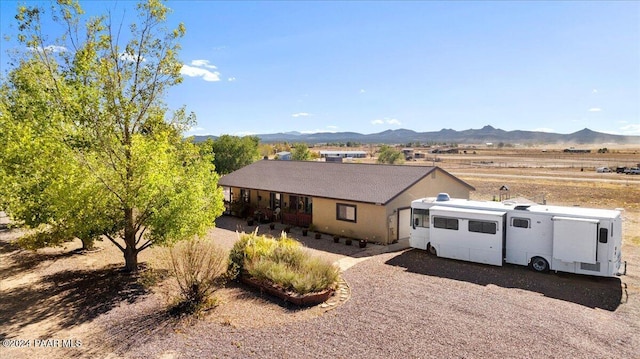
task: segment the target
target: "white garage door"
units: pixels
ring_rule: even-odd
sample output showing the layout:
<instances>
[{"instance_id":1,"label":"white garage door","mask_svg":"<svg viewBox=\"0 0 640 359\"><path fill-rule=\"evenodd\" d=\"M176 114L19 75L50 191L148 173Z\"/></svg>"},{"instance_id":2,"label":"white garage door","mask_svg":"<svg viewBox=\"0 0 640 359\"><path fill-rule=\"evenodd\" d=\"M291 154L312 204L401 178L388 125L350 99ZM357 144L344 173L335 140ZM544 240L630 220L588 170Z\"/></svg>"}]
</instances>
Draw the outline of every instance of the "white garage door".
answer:
<instances>
[{"instance_id":1,"label":"white garage door","mask_svg":"<svg viewBox=\"0 0 640 359\"><path fill-rule=\"evenodd\" d=\"M398 227L398 239L402 239L409 238L410 234L411 226L411 208L403 209L398 210L398 220L399 218Z\"/></svg>"}]
</instances>

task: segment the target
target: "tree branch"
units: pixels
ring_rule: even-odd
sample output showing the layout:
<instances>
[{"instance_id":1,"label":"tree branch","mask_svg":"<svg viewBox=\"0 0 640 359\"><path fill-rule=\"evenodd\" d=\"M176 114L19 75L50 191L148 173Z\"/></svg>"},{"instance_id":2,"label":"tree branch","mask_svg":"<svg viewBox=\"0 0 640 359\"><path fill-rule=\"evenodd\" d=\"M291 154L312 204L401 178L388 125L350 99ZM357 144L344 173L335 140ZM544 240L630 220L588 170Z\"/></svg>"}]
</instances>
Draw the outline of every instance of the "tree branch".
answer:
<instances>
[{"instance_id":1,"label":"tree branch","mask_svg":"<svg viewBox=\"0 0 640 359\"><path fill-rule=\"evenodd\" d=\"M138 252L140 252L145 249L149 247L153 244L153 240L149 240L138 249Z\"/></svg>"},{"instance_id":2,"label":"tree branch","mask_svg":"<svg viewBox=\"0 0 640 359\"><path fill-rule=\"evenodd\" d=\"M142 239L145 231L146 231L147 227L144 227L141 232L138 236L138 238L135 243L136 245L137 246Z\"/></svg>"},{"instance_id":3,"label":"tree branch","mask_svg":"<svg viewBox=\"0 0 640 359\"><path fill-rule=\"evenodd\" d=\"M114 238L107 234L105 234L105 238L106 237L120 249L123 253L125 252L125 248L121 246L118 242L116 242Z\"/></svg>"}]
</instances>

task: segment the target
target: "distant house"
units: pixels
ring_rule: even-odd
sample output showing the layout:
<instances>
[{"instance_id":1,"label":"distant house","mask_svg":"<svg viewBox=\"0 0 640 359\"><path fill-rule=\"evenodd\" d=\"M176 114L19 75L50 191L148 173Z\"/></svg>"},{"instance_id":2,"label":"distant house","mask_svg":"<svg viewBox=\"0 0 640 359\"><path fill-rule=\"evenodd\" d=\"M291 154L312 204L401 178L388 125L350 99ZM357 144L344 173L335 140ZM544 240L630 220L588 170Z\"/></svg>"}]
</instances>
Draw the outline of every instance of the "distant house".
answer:
<instances>
[{"instance_id":1,"label":"distant house","mask_svg":"<svg viewBox=\"0 0 640 359\"><path fill-rule=\"evenodd\" d=\"M280 152L276 153L276 157L275 158L279 160L291 160L291 152L285 151Z\"/></svg>"},{"instance_id":2,"label":"distant house","mask_svg":"<svg viewBox=\"0 0 640 359\"><path fill-rule=\"evenodd\" d=\"M473 187L438 167L416 166L403 166L305 161L277 161L261 160L222 177L219 181L220 185L229 189L230 199L238 209L235 214L243 216L256 214L264 221L275 221L300 226L307 226L312 223L321 232L359 239L366 238L371 241L386 244L409 236L410 222L410 204L412 200L445 192L456 198L468 198Z\"/></svg>"},{"instance_id":3,"label":"distant house","mask_svg":"<svg viewBox=\"0 0 640 359\"><path fill-rule=\"evenodd\" d=\"M414 158L414 154L415 152L413 148L402 148L401 151L403 154L405 158L405 160L411 160Z\"/></svg>"},{"instance_id":4,"label":"distant house","mask_svg":"<svg viewBox=\"0 0 640 359\"><path fill-rule=\"evenodd\" d=\"M322 150L320 151L319 151L321 159L322 158L334 157L349 158L366 158L368 154L364 151L338 151Z\"/></svg>"},{"instance_id":5,"label":"distant house","mask_svg":"<svg viewBox=\"0 0 640 359\"><path fill-rule=\"evenodd\" d=\"M563 152L568 153L591 153L591 150L589 149L576 149L572 147L570 148L564 149Z\"/></svg>"}]
</instances>

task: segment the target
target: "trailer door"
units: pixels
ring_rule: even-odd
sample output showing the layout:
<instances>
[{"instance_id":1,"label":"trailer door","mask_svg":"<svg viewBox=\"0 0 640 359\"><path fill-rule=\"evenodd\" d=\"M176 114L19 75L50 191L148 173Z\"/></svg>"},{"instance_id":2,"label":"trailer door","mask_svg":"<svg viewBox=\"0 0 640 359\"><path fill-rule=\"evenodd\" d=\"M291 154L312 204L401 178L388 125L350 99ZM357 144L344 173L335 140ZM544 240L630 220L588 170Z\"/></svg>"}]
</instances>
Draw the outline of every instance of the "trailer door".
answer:
<instances>
[{"instance_id":1,"label":"trailer door","mask_svg":"<svg viewBox=\"0 0 640 359\"><path fill-rule=\"evenodd\" d=\"M553 257L564 262L580 262L594 264L596 263L596 259L598 235L598 220L555 216L553 218Z\"/></svg>"}]
</instances>

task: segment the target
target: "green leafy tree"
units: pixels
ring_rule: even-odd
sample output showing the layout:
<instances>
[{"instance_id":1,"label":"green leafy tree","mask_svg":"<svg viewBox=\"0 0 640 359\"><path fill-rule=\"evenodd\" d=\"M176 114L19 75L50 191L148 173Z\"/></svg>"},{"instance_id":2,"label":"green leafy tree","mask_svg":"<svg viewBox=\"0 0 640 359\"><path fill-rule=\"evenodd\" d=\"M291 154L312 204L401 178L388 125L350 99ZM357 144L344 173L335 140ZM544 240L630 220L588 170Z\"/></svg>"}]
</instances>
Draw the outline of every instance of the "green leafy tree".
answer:
<instances>
[{"instance_id":1,"label":"green leafy tree","mask_svg":"<svg viewBox=\"0 0 640 359\"><path fill-rule=\"evenodd\" d=\"M387 164L399 164L404 162L404 156L402 152L390 146L386 145L382 145L379 150L378 158L376 163Z\"/></svg>"},{"instance_id":2,"label":"green leafy tree","mask_svg":"<svg viewBox=\"0 0 640 359\"><path fill-rule=\"evenodd\" d=\"M311 159L311 153L307 145L303 143L297 143L293 145L292 154L291 156L292 160L305 161Z\"/></svg>"},{"instance_id":3,"label":"green leafy tree","mask_svg":"<svg viewBox=\"0 0 640 359\"><path fill-rule=\"evenodd\" d=\"M213 154L213 162L218 173L224 175L232 172L252 163L258 159L260 155L258 150L259 144L259 138L255 136L246 136L242 137L227 135L223 135L214 141L209 139L201 144L201 152L208 154Z\"/></svg>"},{"instance_id":4,"label":"green leafy tree","mask_svg":"<svg viewBox=\"0 0 640 359\"><path fill-rule=\"evenodd\" d=\"M123 252L126 270L137 271L139 253L154 244L168 244L203 233L222 212L222 195L210 156L202 156L195 145L182 139L182 131L195 123L195 118L181 109L166 119L167 108L161 100L167 88L180 83L179 40L186 32L182 24L172 31L164 27L169 10L159 0L148 0L137 5L138 20L129 26L130 34L121 37L122 26L112 24L110 17L93 17L80 26L83 12L76 1L59 0L57 7L52 8L52 18L67 30L56 42L50 42L42 36L41 17L45 11L38 7L20 7L18 14L18 40L30 50L23 52L18 66L3 84L0 105L0 120L2 125L0 163L2 206L14 219L35 230L31 243L33 247L53 245L73 237L95 239L103 235ZM130 40L123 45L119 41L125 37Z\"/></svg>"}]
</instances>

